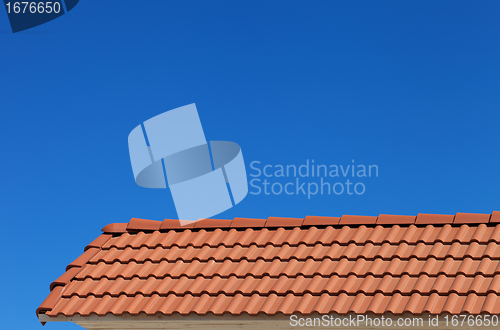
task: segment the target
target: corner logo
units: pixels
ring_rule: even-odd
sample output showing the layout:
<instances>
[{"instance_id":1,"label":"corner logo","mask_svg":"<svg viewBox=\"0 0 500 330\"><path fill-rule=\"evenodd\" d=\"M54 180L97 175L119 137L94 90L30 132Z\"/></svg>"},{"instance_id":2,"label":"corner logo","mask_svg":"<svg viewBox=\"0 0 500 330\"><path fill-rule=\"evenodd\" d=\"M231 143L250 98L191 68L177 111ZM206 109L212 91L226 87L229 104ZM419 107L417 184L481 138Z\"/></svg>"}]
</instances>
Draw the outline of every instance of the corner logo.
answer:
<instances>
[{"instance_id":1,"label":"corner logo","mask_svg":"<svg viewBox=\"0 0 500 330\"><path fill-rule=\"evenodd\" d=\"M136 182L139 186L147 188L170 188L179 220L197 220L214 216L228 209L242 201L248 192L247 176L241 150L238 144L226 141L213 141L207 142L203 130L195 104L191 104L158 115L146 121L132 130L128 138L128 144L133 173Z\"/></svg>"},{"instance_id":2,"label":"corner logo","mask_svg":"<svg viewBox=\"0 0 500 330\"><path fill-rule=\"evenodd\" d=\"M48 22L63 15L71 10L78 4L79 0L62 0L42 1L38 0L34 1L18 1L4 0L5 8L7 12L11 27L14 33L29 29Z\"/></svg>"}]
</instances>

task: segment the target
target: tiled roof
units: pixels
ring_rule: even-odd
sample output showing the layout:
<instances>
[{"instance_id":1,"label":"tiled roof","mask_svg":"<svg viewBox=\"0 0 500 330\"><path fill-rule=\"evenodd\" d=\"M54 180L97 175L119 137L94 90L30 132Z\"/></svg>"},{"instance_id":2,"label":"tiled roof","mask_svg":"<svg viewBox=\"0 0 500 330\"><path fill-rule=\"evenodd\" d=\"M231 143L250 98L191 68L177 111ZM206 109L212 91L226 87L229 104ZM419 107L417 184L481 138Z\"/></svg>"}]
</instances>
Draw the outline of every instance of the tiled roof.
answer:
<instances>
[{"instance_id":1,"label":"tiled roof","mask_svg":"<svg viewBox=\"0 0 500 330\"><path fill-rule=\"evenodd\" d=\"M233 314L320 313L413 313L482 313L500 314L500 211L492 214L476 214L397 216L364 217L360 216L252 219L204 220L182 227L177 220L154 221L133 218L129 223L107 225L102 229L104 233L85 248L85 252L67 267L67 271L50 285L51 293L36 312L48 316L148 314Z\"/></svg>"}]
</instances>

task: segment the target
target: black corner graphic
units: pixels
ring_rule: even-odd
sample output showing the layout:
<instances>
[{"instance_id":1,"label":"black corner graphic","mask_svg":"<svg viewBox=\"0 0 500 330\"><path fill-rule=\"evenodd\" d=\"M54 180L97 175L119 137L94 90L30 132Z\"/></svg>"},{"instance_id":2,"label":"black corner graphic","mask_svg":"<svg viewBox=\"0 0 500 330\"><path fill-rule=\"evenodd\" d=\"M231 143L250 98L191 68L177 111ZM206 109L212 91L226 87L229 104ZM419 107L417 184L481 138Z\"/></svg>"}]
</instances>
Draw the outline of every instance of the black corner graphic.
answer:
<instances>
[{"instance_id":1,"label":"black corner graphic","mask_svg":"<svg viewBox=\"0 0 500 330\"><path fill-rule=\"evenodd\" d=\"M78 4L79 0L55 0L47 1L43 0L27 1L20 1L4 0L4 3L12 30L14 33L26 30L50 21L65 14L64 5L66 5L66 13L72 9Z\"/></svg>"}]
</instances>

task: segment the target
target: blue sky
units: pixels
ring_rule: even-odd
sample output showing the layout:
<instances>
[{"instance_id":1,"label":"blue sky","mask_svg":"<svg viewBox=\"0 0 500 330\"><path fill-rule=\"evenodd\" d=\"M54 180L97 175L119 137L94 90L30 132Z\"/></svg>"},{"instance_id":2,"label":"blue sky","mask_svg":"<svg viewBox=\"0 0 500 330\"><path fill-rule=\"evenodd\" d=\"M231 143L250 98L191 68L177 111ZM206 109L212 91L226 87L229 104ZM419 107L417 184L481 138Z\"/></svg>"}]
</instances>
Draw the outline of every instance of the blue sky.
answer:
<instances>
[{"instance_id":1,"label":"blue sky","mask_svg":"<svg viewBox=\"0 0 500 330\"><path fill-rule=\"evenodd\" d=\"M40 327L34 311L49 293L49 286L109 222L126 222L133 217L152 219L177 218L169 190L143 189L134 183L126 140L132 128L157 114L187 104L196 103L207 139L236 141L241 147L249 175L251 162L299 166L314 158L316 164L377 164L379 177L355 179L364 183L367 191L361 195L318 195L311 198L301 195L248 195L239 205L217 216L225 220L235 217L266 218L270 216L301 217L308 215L360 215L438 213L451 214L458 212L487 213L500 209L500 157L497 151L500 138L500 85L499 2L431 1L152 1L120 1L119 5L113 1L84 1L64 16L28 31L12 34L5 11L0 10L0 94L2 101L0 138L3 156L0 168L3 175L0 191L3 235L2 243L3 327L27 330ZM77 329L76 324L47 324L50 329Z\"/></svg>"}]
</instances>

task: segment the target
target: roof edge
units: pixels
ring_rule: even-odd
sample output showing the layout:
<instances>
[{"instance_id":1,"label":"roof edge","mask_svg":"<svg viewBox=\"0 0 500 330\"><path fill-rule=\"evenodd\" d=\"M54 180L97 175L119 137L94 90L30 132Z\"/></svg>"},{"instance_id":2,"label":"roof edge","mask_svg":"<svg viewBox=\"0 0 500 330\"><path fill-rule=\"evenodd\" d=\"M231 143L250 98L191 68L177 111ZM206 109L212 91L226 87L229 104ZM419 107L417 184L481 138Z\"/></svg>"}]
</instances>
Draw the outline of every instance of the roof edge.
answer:
<instances>
[{"instance_id":1,"label":"roof edge","mask_svg":"<svg viewBox=\"0 0 500 330\"><path fill-rule=\"evenodd\" d=\"M500 211L494 211L490 214L466 213L457 213L453 215L431 214L421 213L416 216L400 215L391 215L383 214L375 216L344 215L340 217L314 216L306 216L305 218L271 217L264 219L238 218L231 219L205 219L197 221L183 221L172 219L166 219L162 221L134 218L127 223L112 223L101 229L104 234L113 234L134 233L142 231L201 229L234 228L270 228L293 227L328 226L388 226L401 225L405 226L412 225L419 226L436 225L440 226L445 225L476 225L492 223L500 223Z\"/></svg>"}]
</instances>

